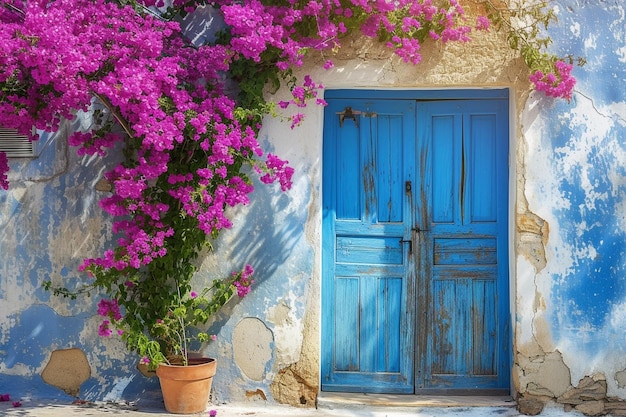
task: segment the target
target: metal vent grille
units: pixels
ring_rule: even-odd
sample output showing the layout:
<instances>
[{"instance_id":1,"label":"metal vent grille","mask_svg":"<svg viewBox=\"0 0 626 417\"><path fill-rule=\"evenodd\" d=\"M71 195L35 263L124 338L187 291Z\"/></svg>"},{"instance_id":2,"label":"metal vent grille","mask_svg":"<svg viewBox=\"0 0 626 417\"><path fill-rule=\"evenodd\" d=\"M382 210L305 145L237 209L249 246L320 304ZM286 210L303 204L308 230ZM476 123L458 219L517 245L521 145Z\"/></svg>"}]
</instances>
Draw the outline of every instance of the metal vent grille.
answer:
<instances>
[{"instance_id":1,"label":"metal vent grille","mask_svg":"<svg viewBox=\"0 0 626 417\"><path fill-rule=\"evenodd\" d=\"M16 129L0 128L0 152L5 152L8 157L35 157L35 151L34 142L29 141L28 137L23 135L18 135Z\"/></svg>"}]
</instances>

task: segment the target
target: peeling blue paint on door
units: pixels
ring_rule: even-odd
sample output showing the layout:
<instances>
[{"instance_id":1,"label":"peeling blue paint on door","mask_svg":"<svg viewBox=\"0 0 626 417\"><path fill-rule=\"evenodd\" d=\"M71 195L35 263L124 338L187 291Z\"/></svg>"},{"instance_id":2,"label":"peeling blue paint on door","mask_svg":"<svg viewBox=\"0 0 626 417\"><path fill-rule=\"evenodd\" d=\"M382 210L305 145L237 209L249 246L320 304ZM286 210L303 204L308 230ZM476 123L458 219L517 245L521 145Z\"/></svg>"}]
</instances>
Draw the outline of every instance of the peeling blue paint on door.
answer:
<instances>
[{"instance_id":1,"label":"peeling blue paint on door","mask_svg":"<svg viewBox=\"0 0 626 417\"><path fill-rule=\"evenodd\" d=\"M508 390L510 373L508 279L508 99L422 101L405 97L380 98L373 91L370 97L330 99L325 114L324 146L322 344L322 389L332 391L404 393L462 390Z\"/></svg>"}]
</instances>

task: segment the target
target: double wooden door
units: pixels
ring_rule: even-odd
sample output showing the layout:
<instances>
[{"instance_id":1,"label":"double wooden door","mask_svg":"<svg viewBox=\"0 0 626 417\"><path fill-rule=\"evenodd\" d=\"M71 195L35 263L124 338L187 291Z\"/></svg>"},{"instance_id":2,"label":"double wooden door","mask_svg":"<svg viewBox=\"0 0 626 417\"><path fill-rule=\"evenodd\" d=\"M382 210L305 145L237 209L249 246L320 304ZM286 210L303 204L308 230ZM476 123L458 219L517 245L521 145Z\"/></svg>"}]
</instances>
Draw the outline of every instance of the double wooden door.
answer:
<instances>
[{"instance_id":1,"label":"double wooden door","mask_svg":"<svg viewBox=\"0 0 626 417\"><path fill-rule=\"evenodd\" d=\"M372 98L329 98L325 111L323 168L322 305L322 391L400 393L438 392L442 393L508 391L510 372L507 208L508 202L508 100L504 98L470 99L384 99L372 91Z\"/></svg>"}]
</instances>

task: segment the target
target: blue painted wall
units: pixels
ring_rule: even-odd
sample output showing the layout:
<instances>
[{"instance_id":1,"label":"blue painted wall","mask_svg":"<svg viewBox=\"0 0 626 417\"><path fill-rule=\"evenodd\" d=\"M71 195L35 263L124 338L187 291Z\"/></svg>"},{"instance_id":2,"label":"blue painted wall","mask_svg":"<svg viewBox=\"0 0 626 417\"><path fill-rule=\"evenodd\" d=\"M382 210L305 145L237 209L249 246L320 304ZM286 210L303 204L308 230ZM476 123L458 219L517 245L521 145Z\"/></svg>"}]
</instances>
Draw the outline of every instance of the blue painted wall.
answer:
<instances>
[{"instance_id":1,"label":"blue painted wall","mask_svg":"<svg viewBox=\"0 0 626 417\"><path fill-rule=\"evenodd\" d=\"M622 336L625 324L616 319L626 300L626 272L624 259L626 246L626 179L626 25L624 4L620 1L585 2L575 1L562 1L557 3L559 22L549 31L556 51L567 51L585 57L588 64L573 71L578 81L572 103L553 103L546 99L537 99L542 110L531 131L532 143L536 144L550 175L542 181L540 171L534 172L531 186L543 187L543 192L536 195L537 210L540 215L548 210L558 226L550 231L558 234L548 268L557 263L561 263L552 276L553 286L549 307L551 311L551 325L556 339L579 338L583 353L594 356L607 347L607 336L613 344L611 348L624 350L626 342Z\"/></svg>"},{"instance_id":2,"label":"blue painted wall","mask_svg":"<svg viewBox=\"0 0 626 417\"><path fill-rule=\"evenodd\" d=\"M523 181L513 177L511 216L515 217L523 206L547 223L545 242L545 263L539 268L524 261L516 239L510 243L515 256L511 279L515 303L511 308L517 324L514 351L535 338L545 351L560 351L574 386L584 375L605 374L611 396L626 398L626 392L617 375L626 368L626 281L624 273L626 210L626 10L621 0L560 0L551 2L558 9L559 23L549 28L555 52L585 56L588 65L573 72L579 81L571 103L559 102L531 92L527 100L517 100L517 113L512 115L513 131L512 164ZM68 402L71 398L42 381L40 375L52 351L72 347L82 348L91 364L92 375L81 388L82 399L157 399L157 381L142 377L135 368L136 359L116 340L98 338L97 296L71 301L49 295L40 286L48 278L73 288L84 279L76 270L82 258L100 255L111 239L110 224L97 205L103 194L94 188L105 170L115 162L77 157L73 149L67 149L61 134L36 161L12 160L11 190L0 192L0 393L10 392L13 397L57 398ZM262 390L271 402L270 386L282 369L305 359L313 380L319 368L320 207L322 110L310 108L301 129L294 131L273 119L262 132L264 147L290 160L296 171L293 190L287 194L259 184L250 206L238 211L237 227L222 236L216 245L217 252L204 258L197 279L210 280L251 262L257 270L255 289L246 299L229 304L211 327L219 339L204 350L219 359L220 370L213 385L219 401L246 400L246 391ZM329 73L316 72L316 79L334 88L411 86L441 88L448 86L511 87L513 97L523 96L526 81L499 75L485 79L486 69L474 75L475 82L455 73L436 77L427 71L453 71L451 66L438 66L439 54L435 60L425 61L417 72L397 62L350 58ZM249 317L260 318L270 335L270 347L254 346L255 335L234 341L237 327ZM249 379L234 352L237 343L249 344L252 354L263 358L261 379ZM476 50L485 63L493 51Z\"/></svg>"},{"instance_id":3,"label":"blue painted wall","mask_svg":"<svg viewBox=\"0 0 626 417\"><path fill-rule=\"evenodd\" d=\"M577 92L571 105L560 104L546 115L548 130L555 132L552 141L554 153L553 170L558 182L559 193L570 201L568 207L555 207L555 215L559 222L563 241L570 243L571 250L583 253L593 249L595 253L577 260L573 268L560 278L565 284L555 289L554 302L560 305L561 318L554 323L561 332L566 334L577 328L587 328L597 331L611 326L614 311L626 298L626 264L624 260L626 245L626 213L624 203L626 192L626 160L622 159L626 151L626 26L623 2L601 2L601 7L579 6L572 2L564 2L559 28L552 36L560 50L575 50L587 58L588 64L576 72L578 80ZM594 350L606 342L599 338L587 347ZM626 347L626 341L620 337L616 342L622 347ZM580 114L581 109L588 109L584 115Z\"/></svg>"},{"instance_id":4,"label":"blue painted wall","mask_svg":"<svg viewBox=\"0 0 626 417\"><path fill-rule=\"evenodd\" d=\"M89 158L79 158L73 150L68 149L66 141L67 126L55 134L38 159L11 159L10 190L0 194L0 392L10 394L12 398L54 398L68 401L72 399L61 390L44 382L40 376L55 349L79 348L85 352L91 365L91 377L81 386L81 397L89 399L104 398L115 386L120 370L135 377L134 363L123 356L101 359L99 355L108 347L97 337L97 324L96 305L99 299L97 294L74 301L53 296L41 286L47 280L75 289L86 277L78 273L77 268L85 254L96 255L111 237L110 223L97 205L103 194L95 190L95 184L101 177L106 165L112 163L111 158L101 161ZM89 123L89 118L81 116L71 128L77 128L82 123ZM120 349L109 343L109 348Z\"/></svg>"},{"instance_id":5,"label":"blue painted wall","mask_svg":"<svg viewBox=\"0 0 626 417\"><path fill-rule=\"evenodd\" d=\"M549 31L555 51L568 51L586 58L588 64L573 71L578 81L572 103L556 102L533 96L528 107L540 107L540 113L526 126L529 145L527 157L529 204L532 210L551 224L546 269L540 275L546 279L549 296L546 312L555 346L562 351L566 364L571 367L573 380L597 372L605 373L612 393L623 396L623 390L617 388L614 374L626 367L626 360L621 358L626 350L626 262L626 24L624 3L616 0L601 1L554 1L559 20Z\"/></svg>"}]
</instances>

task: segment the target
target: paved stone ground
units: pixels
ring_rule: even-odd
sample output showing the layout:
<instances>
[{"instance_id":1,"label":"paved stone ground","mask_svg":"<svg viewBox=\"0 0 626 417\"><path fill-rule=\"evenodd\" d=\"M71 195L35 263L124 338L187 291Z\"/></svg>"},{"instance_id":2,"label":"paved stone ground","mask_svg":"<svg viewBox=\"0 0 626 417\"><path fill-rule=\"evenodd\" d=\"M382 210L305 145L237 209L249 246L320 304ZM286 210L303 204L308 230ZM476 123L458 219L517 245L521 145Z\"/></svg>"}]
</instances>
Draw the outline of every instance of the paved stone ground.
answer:
<instances>
[{"instance_id":1,"label":"paved stone ground","mask_svg":"<svg viewBox=\"0 0 626 417\"><path fill-rule=\"evenodd\" d=\"M207 417L212 409L217 411L217 417L458 417L512 417L523 416L513 407L416 407L410 408L377 406L324 409L304 409L286 406L272 405L267 405L263 403L246 404L227 404L210 406L206 412L193 415ZM49 404L43 403L24 401L20 407L13 407L11 402L0 402L0 416L17 417L109 417L117 416L130 417L173 417L161 407L156 405L141 406L136 404L120 403L86 403L82 405L54 403ZM558 408L547 408L539 415L545 417L584 417L579 412L565 412Z\"/></svg>"}]
</instances>

